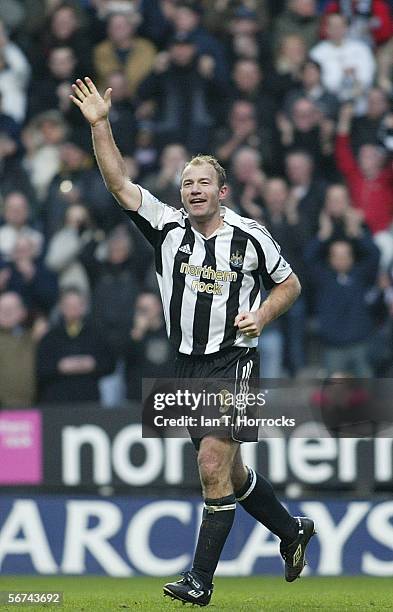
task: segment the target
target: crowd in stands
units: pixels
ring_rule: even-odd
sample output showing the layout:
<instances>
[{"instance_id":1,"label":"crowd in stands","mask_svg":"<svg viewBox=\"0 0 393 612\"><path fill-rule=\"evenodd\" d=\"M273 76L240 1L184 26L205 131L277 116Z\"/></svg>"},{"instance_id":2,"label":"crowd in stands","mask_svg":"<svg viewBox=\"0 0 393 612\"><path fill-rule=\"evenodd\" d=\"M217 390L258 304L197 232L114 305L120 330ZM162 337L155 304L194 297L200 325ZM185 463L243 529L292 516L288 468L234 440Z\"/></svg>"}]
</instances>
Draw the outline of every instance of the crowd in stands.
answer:
<instances>
[{"instance_id":1,"label":"crowd in stands","mask_svg":"<svg viewBox=\"0 0 393 612\"><path fill-rule=\"evenodd\" d=\"M75 79L89 74L102 90L112 87L111 122L114 136L132 179L172 206L181 207L179 190L182 167L192 154L213 153L227 170L230 191L226 206L267 226L301 280L304 292L291 310L264 331L260 339L262 374L267 377L343 374L360 377L392 375L393 365L393 11L389 0L1 0L0 5L0 407L95 401L106 407L123 406L127 400L140 400L143 376L170 375L173 355L167 341L154 270L154 257L148 245L106 189L94 159L88 126L69 96Z\"/></svg>"}]
</instances>

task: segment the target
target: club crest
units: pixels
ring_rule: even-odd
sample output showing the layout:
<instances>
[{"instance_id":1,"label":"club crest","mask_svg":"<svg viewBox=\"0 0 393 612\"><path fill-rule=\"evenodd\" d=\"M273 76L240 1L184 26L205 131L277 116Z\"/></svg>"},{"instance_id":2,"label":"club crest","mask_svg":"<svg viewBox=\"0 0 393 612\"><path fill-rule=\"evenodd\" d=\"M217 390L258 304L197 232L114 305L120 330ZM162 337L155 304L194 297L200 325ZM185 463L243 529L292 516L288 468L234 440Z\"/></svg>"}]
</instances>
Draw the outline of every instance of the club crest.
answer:
<instances>
[{"instance_id":1,"label":"club crest","mask_svg":"<svg viewBox=\"0 0 393 612\"><path fill-rule=\"evenodd\" d=\"M229 261L232 266L237 268L241 268L243 264L243 259L244 261L243 255L238 251L234 252L236 253L232 253Z\"/></svg>"}]
</instances>

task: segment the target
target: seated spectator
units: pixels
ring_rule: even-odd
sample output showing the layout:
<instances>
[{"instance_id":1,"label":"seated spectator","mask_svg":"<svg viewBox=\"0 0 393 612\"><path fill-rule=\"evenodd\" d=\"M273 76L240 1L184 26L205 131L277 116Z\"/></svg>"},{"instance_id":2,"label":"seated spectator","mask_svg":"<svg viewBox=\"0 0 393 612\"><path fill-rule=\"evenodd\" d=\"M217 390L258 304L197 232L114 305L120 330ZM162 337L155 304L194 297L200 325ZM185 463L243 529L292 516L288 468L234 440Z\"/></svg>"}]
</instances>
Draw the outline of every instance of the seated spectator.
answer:
<instances>
[{"instance_id":1,"label":"seated spectator","mask_svg":"<svg viewBox=\"0 0 393 612\"><path fill-rule=\"evenodd\" d=\"M354 206L363 212L365 221L373 234L387 229L393 221L393 171L391 164L387 162L387 155L385 150L373 144L364 144L360 147L358 157L354 156L350 142L350 135L353 112L353 106L348 104L342 107L337 128L336 151L337 168L342 172L348 186Z\"/></svg>"},{"instance_id":2,"label":"seated spectator","mask_svg":"<svg viewBox=\"0 0 393 612\"><path fill-rule=\"evenodd\" d=\"M89 213L86 207L80 204L73 204L66 211L64 227L54 234L48 245L48 249L45 259L45 263L47 267L58 275L58 280L59 288L63 291L70 287L76 288L85 295L89 295L90 289L88 276L84 267L79 260L79 256L83 249L87 247L92 243L97 246L97 237L103 238L103 233L99 232L100 236L94 231Z\"/></svg>"},{"instance_id":3,"label":"seated spectator","mask_svg":"<svg viewBox=\"0 0 393 612\"><path fill-rule=\"evenodd\" d=\"M119 70L124 71L128 83L130 95L134 96L139 85L152 69L156 52L154 45L148 40L135 35L136 29L140 21L140 16L133 5L129 5L131 10L127 13L113 13L108 16L107 27L107 39L97 45L94 49L93 55L94 61L94 69L100 82L103 86L109 74Z\"/></svg>"},{"instance_id":4,"label":"seated spectator","mask_svg":"<svg viewBox=\"0 0 393 612\"><path fill-rule=\"evenodd\" d=\"M156 173L148 175L142 182L142 186L152 192L159 200L179 209L183 207L180 196L180 189L181 175L185 165L189 158L188 154L184 146L177 144L169 144L164 148L160 157L160 164L159 169Z\"/></svg>"},{"instance_id":5,"label":"seated spectator","mask_svg":"<svg viewBox=\"0 0 393 612\"><path fill-rule=\"evenodd\" d=\"M31 406L35 399L36 390L35 369L35 347L39 337L39 330L37 325L33 330L26 329L25 325L28 313L19 294L12 292L4 292L0 296L0 408L25 408Z\"/></svg>"},{"instance_id":6,"label":"seated spectator","mask_svg":"<svg viewBox=\"0 0 393 612\"><path fill-rule=\"evenodd\" d=\"M57 298L57 278L45 265L37 253L37 245L35 240L27 235L21 235L17 239L13 250L10 255L9 262L0 261L0 266L3 270L3 274L5 277L4 289L7 291L12 291L19 294L28 308L34 314L41 313L48 314L55 303Z\"/></svg>"},{"instance_id":7,"label":"seated spectator","mask_svg":"<svg viewBox=\"0 0 393 612\"><path fill-rule=\"evenodd\" d=\"M4 200L4 214L0 228L0 257L5 261L9 261L13 252L18 238L22 236L27 236L33 241L35 254L38 256L41 252L44 239L43 235L29 224L30 210L29 203L25 195L18 191L14 191L7 194Z\"/></svg>"},{"instance_id":8,"label":"seated spectator","mask_svg":"<svg viewBox=\"0 0 393 612\"><path fill-rule=\"evenodd\" d=\"M359 98L365 94L372 84L375 71L375 61L372 53L367 45L359 41L355 41L347 39L347 22L344 16L337 14L333 14L328 17L327 24L327 39L319 43L310 50L310 57L321 65L322 73L322 83L328 91L336 95L343 102Z\"/></svg>"},{"instance_id":9,"label":"seated spectator","mask_svg":"<svg viewBox=\"0 0 393 612\"><path fill-rule=\"evenodd\" d=\"M366 106L366 112L360 116L354 117L351 128L351 145L356 155L359 151L360 147L364 144L379 144L378 132L385 116L389 110L389 101L385 92L381 89L375 87L370 89L367 95Z\"/></svg>"},{"instance_id":10,"label":"seated spectator","mask_svg":"<svg viewBox=\"0 0 393 612\"><path fill-rule=\"evenodd\" d=\"M313 103L322 115L331 119L335 118L337 114L339 105L338 100L336 96L328 92L321 82L321 68L319 64L313 60L308 59L303 66L300 74L301 82L299 87L289 92L284 101L283 110L287 115L291 115L293 108L293 104L300 98L306 99Z\"/></svg>"},{"instance_id":11,"label":"seated spectator","mask_svg":"<svg viewBox=\"0 0 393 612\"><path fill-rule=\"evenodd\" d=\"M231 197L240 214L254 219L263 224L264 220L263 204L262 199L265 180L265 175L261 166L261 157L259 153L251 147L246 146L239 149L233 157L232 164L230 169L229 180L231 191Z\"/></svg>"},{"instance_id":12,"label":"seated spectator","mask_svg":"<svg viewBox=\"0 0 393 612\"><path fill-rule=\"evenodd\" d=\"M105 341L100 335L97 328L87 317L88 310L86 297L77 290L69 288L62 294L59 303L60 322L52 327L39 343L37 358L37 373L40 403L67 403L95 401L99 400L98 380L113 370L114 364L110 349Z\"/></svg>"},{"instance_id":13,"label":"seated spectator","mask_svg":"<svg viewBox=\"0 0 393 612\"><path fill-rule=\"evenodd\" d=\"M179 36L172 40L168 54L158 56L154 72L141 85L138 93L141 104L137 110L138 119L152 120L158 145L161 148L172 142L178 142L184 145L192 154L208 148L212 129L215 124L225 93L214 77L214 67L207 56L198 58L196 45L191 38Z\"/></svg>"},{"instance_id":14,"label":"seated spectator","mask_svg":"<svg viewBox=\"0 0 393 612\"><path fill-rule=\"evenodd\" d=\"M319 180L314 175L315 166L312 158L307 152L300 150L294 150L286 154L285 159L286 174L290 185L290 192L291 214L299 218L309 239L318 231L319 217L324 201L326 185L323 181Z\"/></svg>"},{"instance_id":15,"label":"seated spectator","mask_svg":"<svg viewBox=\"0 0 393 612\"><path fill-rule=\"evenodd\" d=\"M317 5L316 0L287 0L285 9L276 19L274 25L274 44L276 48L280 45L282 39L286 36L295 34L302 37L306 43L307 49L309 49L318 41L319 35L319 20L317 12Z\"/></svg>"},{"instance_id":16,"label":"seated spectator","mask_svg":"<svg viewBox=\"0 0 393 612\"><path fill-rule=\"evenodd\" d=\"M174 34L175 38L189 39L195 45L197 54L201 58L208 57L212 65L212 77L216 80L219 85L225 85L228 81L228 67L224 49L220 41L215 37L211 35L201 23L201 14L203 11L198 3L182 0L176 5L176 9L173 14L173 20Z\"/></svg>"},{"instance_id":17,"label":"seated spectator","mask_svg":"<svg viewBox=\"0 0 393 612\"><path fill-rule=\"evenodd\" d=\"M367 43L371 46L380 45L389 40L393 33L393 25L391 11L391 7L386 0L369 0L365 2L361 0L329 0L324 8L324 18L322 24L322 36L326 36L326 16L333 13L340 13L346 17L349 21L349 38Z\"/></svg>"},{"instance_id":18,"label":"seated spectator","mask_svg":"<svg viewBox=\"0 0 393 612\"><path fill-rule=\"evenodd\" d=\"M339 241L349 241L359 236L362 231L363 235L369 231L363 220L363 216L359 210L352 207L347 187L341 184L331 184L326 190L325 200L323 208L321 212L319 223L319 235L322 240Z\"/></svg>"},{"instance_id":19,"label":"seated spectator","mask_svg":"<svg viewBox=\"0 0 393 612\"><path fill-rule=\"evenodd\" d=\"M14 43L10 41L2 21L0 21L0 92L2 99L2 108L3 112L13 118L17 123L21 124L25 118L27 102L27 89L31 73L29 62L20 48Z\"/></svg>"},{"instance_id":20,"label":"seated spectator","mask_svg":"<svg viewBox=\"0 0 393 612\"><path fill-rule=\"evenodd\" d=\"M129 333L129 343L126 349L126 366L127 398L131 400L141 400L142 392L142 378L156 379L172 378L173 374L173 351L168 341L160 298L155 293L141 293L136 300L132 327Z\"/></svg>"},{"instance_id":21,"label":"seated spectator","mask_svg":"<svg viewBox=\"0 0 393 612\"><path fill-rule=\"evenodd\" d=\"M372 375L367 358L368 339L373 329L374 324L366 298L368 291L376 281L378 269L379 251L370 238L360 233L352 243L345 241L335 241L327 248L327 261L325 257L327 244L319 237L314 239L307 248L305 256L308 263L309 273L315 288L316 294L317 313L319 321L319 335L323 345L323 357L328 376L336 372L347 372L358 377L367 377Z\"/></svg>"},{"instance_id":22,"label":"seated spectator","mask_svg":"<svg viewBox=\"0 0 393 612\"><path fill-rule=\"evenodd\" d=\"M27 124L22 133L22 140L24 147L23 165L35 190L36 199L42 204L47 195L48 188L53 178L60 171L60 145L65 139L67 131L67 127L60 112L55 110L50 110L38 115Z\"/></svg>"}]
</instances>

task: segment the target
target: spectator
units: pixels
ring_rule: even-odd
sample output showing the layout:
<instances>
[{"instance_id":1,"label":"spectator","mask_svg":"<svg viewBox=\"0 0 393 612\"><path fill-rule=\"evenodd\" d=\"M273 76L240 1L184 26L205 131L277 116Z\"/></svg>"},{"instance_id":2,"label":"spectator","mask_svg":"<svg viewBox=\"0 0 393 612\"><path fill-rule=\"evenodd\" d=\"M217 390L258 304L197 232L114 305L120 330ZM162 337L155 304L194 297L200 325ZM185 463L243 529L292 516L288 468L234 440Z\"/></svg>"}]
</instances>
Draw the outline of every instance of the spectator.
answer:
<instances>
[{"instance_id":1,"label":"spectator","mask_svg":"<svg viewBox=\"0 0 393 612\"><path fill-rule=\"evenodd\" d=\"M376 280L378 268L379 251L370 238L360 233L352 243L345 241L335 241L329 245L327 262L324 258L325 241L318 237L311 242L306 251L306 258L316 293L317 313L319 321L319 333L323 346L323 357L328 376L336 372L347 372L358 377L369 377L371 373L367 358L368 339L373 329L373 322L366 299L367 293ZM355 247L359 258L355 258Z\"/></svg>"},{"instance_id":2,"label":"spectator","mask_svg":"<svg viewBox=\"0 0 393 612\"><path fill-rule=\"evenodd\" d=\"M163 313L160 299L155 293L141 293L136 300L133 322L129 337L129 343L126 350L126 364L127 398L131 400L141 400L142 394L142 380L147 378L152 379L169 379L173 374L173 357L172 350L167 338Z\"/></svg>"},{"instance_id":3,"label":"spectator","mask_svg":"<svg viewBox=\"0 0 393 612\"><path fill-rule=\"evenodd\" d=\"M272 63L272 55L271 48L270 33L263 29L264 20L260 14L260 10L264 8L262 2L257 2L254 10L249 8L243 4L231 10L228 6L232 18L222 22L221 27L226 25L227 37L227 46L232 65L239 59L247 59L257 61L260 63L264 70L269 70ZM220 5L215 3L216 9Z\"/></svg>"},{"instance_id":4,"label":"spectator","mask_svg":"<svg viewBox=\"0 0 393 612\"><path fill-rule=\"evenodd\" d=\"M336 96L328 92L321 82L321 68L319 64L312 59L308 59L304 64L301 71L301 83L299 87L289 92L284 101L283 110L287 115L291 115L293 108L293 104L300 98L305 98L314 104L323 116L332 119L336 117L338 110L338 100Z\"/></svg>"},{"instance_id":5,"label":"spectator","mask_svg":"<svg viewBox=\"0 0 393 612\"><path fill-rule=\"evenodd\" d=\"M80 124L79 118L74 111L74 104L73 106L68 95L72 92L71 85L76 78L77 70L80 70L73 48L69 46L59 46L49 50L47 65L48 70L45 75L32 81L29 94L28 117L33 118L38 114L48 110L57 110L62 112L65 118L73 124ZM45 97L41 96L43 91L45 91Z\"/></svg>"},{"instance_id":6,"label":"spectator","mask_svg":"<svg viewBox=\"0 0 393 612\"><path fill-rule=\"evenodd\" d=\"M106 79L105 88L111 88L112 92L111 97L111 101L110 118L113 135L119 150L125 155L132 155L135 145L137 126L134 114L134 106L131 102L131 93L128 81L123 70L118 70L109 73Z\"/></svg>"},{"instance_id":7,"label":"spectator","mask_svg":"<svg viewBox=\"0 0 393 612\"><path fill-rule=\"evenodd\" d=\"M21 124L25 118L27 102L27 89L31 72L29 62L19 47L9 40L3 23L0 20L0 92L2 99L2 111L14 119L17 123Z\"/></svg>"},{"instance_id":8,"label":"spectator","mask_svg":"<svg viewBox=\"0 0 393 612\"><path fill-rule=\"evenodd\" d=\"M255 149L246 146L239 149L233 157L230 174L230 182L232 198L239 210L240 214L250 217L264 224L264 215L262 205L263 190L265 181L265 176L261 166L261 156Z\"/></svg>"},{"instance_id":9,"label":"spectator","mask_svg":"<svg viewBox=\"0 0 393 612\"><path fill-rule=\"evenodd\" d=\"M370 89L367 95L366 112L360 116L354 117L351 128L351 145L357 155L358 151L363 144L379 144L378 137L378 132L384 117L389 112L389 101L385 92L381 89L375 87Z\"/></svg>"},{"instance_id":10,"label":"spectator","mask_svg":"<svg viewBox=\"0 0 393 612\"><path fill-rule=\"evenodd\" d=\"M17 239L13 250L10 255L10 260L8 263L0 262L6 275L5 291L13 291L19 294L28 308L34 314L40 313L48 314L55 303L57 298L57 281L56 277L44 264L37 254L37 246L36 241L27 235L21 235Z\"/></svg>"},{"instance_id":11,"label":"spectator","mask_svg":"<svg viewBox=\"0 0 393 612\"><path fill-rule=\"evenodd\" d=\"M81 260L85 265L88 272L92 289L92 312L95 324L109 344L116 360L115 372L101 381L100 386L102 400L105 407L114 407L122 404L126 394L124 372L124 360L129 333L132 323L135 301L149 269L149 258L142 263L138 259L138 254L133 241L123 226L119 226L108 238L106 258L103 262L98 260L99 251L89 255L86 250L81 256Z\"/></svg>"},{"instance_id":12,"label":"spectator","mask_svg":"<svg viewBox=\"0 0 393 612\"><path fill-rule=\"evenodd\" d=\"M188 159L188 155L186 149L181 144L169 144L163 150L160 159L160 169L156 173L148 175L143 181L143 186L154 194L160 201L165 202L176 208L182 208L182 204L180 196L180 191L181 173Z\"/></svg>"},{"instance_id":13,"label":"spectator","mask_svg":"<svg viewBox=\"0 0 393 612\"><path fill-rule=\"evenodd\" d=\"M285 159L286 174L290 185L290 198L292 213L299 221L303 226L309 240L318 230L319 217L324 201L326 185L323 181L317 179L314 175L315 166L312 158L307 152L299 150L295 150L287 153Z\"/></svg>"},{"instance_id":14,"label":"spectator","mask_svg":"<svg viewBox=\"0 0 393 612\"><path fill-rule=\"evenodd\" d=\"M285 36L294 34L302 37L305 41L308 50L318 41L319 21L317 13L317 4L315 0L287 0L285 10L278 17L275 22L274 31L274 42L276 49L280 44L282 40Z\"/></svg>"},{"instance_id":15,"label":"spectator","mask_svg":"<svg viewBox=\"0 0 393 612\"><path fill-rule=\"evenodd\" d=\"M283 362L291 375L296 375L305 365L306 360L305 353L306 319L307 312L305 294L307 293L305 285L306 277L303 258L303 253L308 237L305 227L293 210L291 206L289 187L283 178L274 177L266 180L263 191L266 225L274 238L282 247L282 255L287 261L291 261L291 266L300 279L304 292L280 322L273 327L272 334L267 334L268 346L268 354L264 356L266 337L264 333L261 338L262 354L261 363L263 376L279 377ZM271 358L276 365L276 373L270 373L272 364L266 363ZM274 347L282 352L272 352Z\"/></svg>"},{"instance_id":16,"label":"spectator","mask_svg":"<svg viewBox=\"0 0 393 612\"><path fill-rule=\"evenodd\" d=\"M240 99L250 101L259 111L259 124L264 126L266 130L274 124L274 117L276 110L276 106L274 98L266 91L263 74L257 61L249 59L240 59L234 64L232 74L232 79L234 87L232 95L232 99Z\"/></svg>"},{"instance_id":17,"label":"spectator","mask_svg":"<svg viewBox=\"0 0 393 612\"><path fill-rule=\"evenodd\" d=\"M109 15L107 23L107 39L97 45L94 49L94 69L102 86L109 74L118 70L124 71L128 83L130 95L134 96L139 85L151 71L156 53L154 45L149 41L134 34L140 21L140 16L132 4L129 13L113 13Z\"/></svg>"},{"instance_id":18,"label":"spectator","mask_svg":"<svg viewBox=\"0 0 393 612\"><path fill-rule=\"evenodd\" d=\"M25 326L28 313L20 296L13 292L4 292L0 296L0 408L25 408L31 406L35 399L36 390L35 369L35 344L39 337L38 325L32 330L28 330Z\"/></svg>"},{"instance_id":19,"label":"spectator","mask_svg":"<svg viewBox=\"0 0 393 612\"><path fill-rule=\"evenodd\" d=\"M110 235L106 244L106 252L102 249L96 250L92 253L85 249L81 256L82 263L86 266L92 289L92 313L95 323L107 339L117 357L123 356L125 343L128 336L128 332L131 327L135 300L147 272L147 265L139 267L138 254L134 251L135 245L123 225L119 226Z\"/></svg>"},{"instance_id":20,"label":"spectator","mask_svg":"<svg viewBox=\"0 0 393 612\"><path fill-rule=\"evenodd\" d=\"M377 80L379 86L388 96L393 97L393 38L384 45L379 51L377 56L378 68L378 76Z\"/></svg>"},{"instance_id":21,"label":"spectator","mask_svg":"<svg viewBox=\"0 0 393 612\"><path fill-rule=\"evenodd\" d=\"M393 172L391 164L387 163L386 152L380 147L370 144L363 144L359 150L358 158L356 160L350 145L350 134L353 111L352 105L344 105L341 110L337 128L336 151L337 166L344 176L349 188L352 201L355 207L362 211L366 222L373 234L387 229L393 221Z\"/></svg>"},{"instance_id":22,"label":"spectator","mask_svg":"<svg viewBox=\"0 0 393 612\"><path fill-rule=\"evenodd\" d=\"M83 14L77 3L61 2L51 13L46 27L41 30L40 42L36 51L36 59L34 63L34 73L40 78L45 75L47 63L51 53L51 50L57 47L70 47L73 51L74 58L77 58L79 67L83 74L90 74L92 67L91 57L92 53L91 42L88 29L84 27L83 18Z\"/></svg>"},{"instance_id":23,"label":"spectator","mask_svg":"<svg viewBox=\"0 0 393 612\"><path fill-rule=\"evenodd\" d=\"M342 13L349 21L349 29L348 33L350 38L366 42L371 46L380 45L389 40L393 33L393 26L391 12L391 6L384 0L369 0L365 2L361 0L329 0L325 6L324 11L324 16L334 13ZM326 16L322 24L322 35L325 36L326 22Z\"/></svg>"},{"instance_id":24,"label":"spectator","mask_svg":"<svg viewBox=\"0 0 393 612\"><path fill-rule=\"evenodd\" d=\"M49 185L53 179L60 170L60 145L64 141L67 134L67 127L60 112L55 110L46 111L38 115L27 124L22 133L22 140L24 147L23 165L29 177L31 185L35 188L35 199L42 205L47 195Z\"/></svg>"},{"instance_id":25,"label":"spectator","mask_svg":"<svg viewBox=\"0 0 393 612\"><path fill-rule=\"evenodd\" d=\"M359 41L355 41L347 39L347 24L344 16L337 14L333 14L328 16L327 25L327 39L317 44L310 52L312 59L319 63L322 69L322 82L328 91L336 95L343 102L356 99L365 94L372 84L375 71L375 63L372 53L366 44Z\"/></svg>"},{"instance_id":26,"label":"spectator","mask_svg":"<svg viewBox=\"0 0 393 612\"><path fill-rule=\"evenodd\" d=\"M87 300L78 290L70 288L63 293L59 302L60 321L44 336L38 346L37 363L37 372L39 388L39 402L44 403L65 403L99 401L98 380L113 369L114 365L110 350L96 328L87 318Z\"/></svg>"},{"instance_id":27,"label":"spectator","mask_svg":"<svg viewBox=\"0 0 393 612\"><path fill-rule=\"evenodd\" d=\"M139 89L139 97L142 103L137 110L138 118L153 120L157 142L160 148L172 142L178 142L184 145L192 154L208 148L211 136L211 131L216 121L216 115L224 96L222 88L214 78L214 67L207 56L198 58L196 46L190 37L177 36L171 43L168 55L162 55L158 57L154 72L141 85Z\"/></svg>"},{"instance_id":28,"label":"spectator","mask_svg":"<svg viewBox=\"0 0 393 612\"><path fill-rule=\"evenodd\" d=\"M0 227L0 256L5 262L9 260L19 237L26 236L30 238L34 244L34 250L36 255L40 255L43 245L43 235L28 224L30 213L29 204L25 195L18 191L14 191L7 194L4 201L4 222Z\"/></svg>"},{"instance_id":29,"label":"spectator","mask_svg":"<svg viewBox=\"0 0 393 612\"><path fill-rule=\"evenodd\" d=\"M306 59L307 51L306 45L304 40L300 35L291 34L282 38L275 55L274 69L267 80L270 91L276 98L279 104L290 90L299 87L302 68Z\"/></svg>"},{"instance_id":30,"label":"spectator","mask_svg":"<svg viewBox=\"0 0 393 612\"><path fill-rule=\"evenodd\" d=\"M325 202L320 216L319 225L319 235L321 239L333 241L349 241L356 237L361 233L365 234L369 231L363 220L363 216L359 210L352 207L347 187L344 184L330 184L326 191Z\"/></svg>"},{"instance_id":31,"label":"spectator","mask_svg":"<svg viewBox=\"0 0 393 612\"><path fill-rule=\"evenodd\" d=\"M178 3L175 11L173 15L174 31L175 38L188 39L195 45L197 54L205 62L207 57L212 65L212 77L220 85L225 85L228 80L228 68L224 50L218 39L210 35L208 31L201 24L201 15L202 11L198 3L188 2L183 0Z\"/></svg>"},{"instance_id":32,"label":"spectator","mask_svg":"<svg viewBox=\"0 0 393 612\"><path fill-rule=\"evenodd\" d=\"M277 126L280 133L281 145L284 153L290 149L300 149L306 151L314 161L317 167L321 169L326 176L334 172L334 162L333 158L334 148L334 122L327 118L321 118L317 108L314 103L306 98L298 98L293 104L290 119L280 113L277 117Z\"/></svg>"},{"instance_id":33,"label":"spectator","mask_svg":"<svg viewBox=\"0 0 393 612\"><path fill-rule=\"evenodd\" d=\"M235 100L230 109L228 120L228 125L216 131L213 147L218 158L224 165L230 163L235 153L241 148L245 146L249 146L256 149L260 148L262 144L259 134L259 128L256 107L252 102L245 100Z\"/></svg>"},{"instance_id":34,"label":"spectator","mask_svg":"<svg viewBox=\"0 0 393 612\"><path fill-rule=\"evenodd\" d=\"M83 249L93 243L95 247L101 238L103 238L103 233L98 231L95 232L92 226L92 222L87 208L80 204L73 204L66 210L64 227L54 234L48 246L48 250L45 259L45 263L49 269L58 274L59 289L64 290L71 287L77 288L83 295L88 295L90 291L89 280L85 269L79 260L79 256Z\"/></svg>"}]
</instances>

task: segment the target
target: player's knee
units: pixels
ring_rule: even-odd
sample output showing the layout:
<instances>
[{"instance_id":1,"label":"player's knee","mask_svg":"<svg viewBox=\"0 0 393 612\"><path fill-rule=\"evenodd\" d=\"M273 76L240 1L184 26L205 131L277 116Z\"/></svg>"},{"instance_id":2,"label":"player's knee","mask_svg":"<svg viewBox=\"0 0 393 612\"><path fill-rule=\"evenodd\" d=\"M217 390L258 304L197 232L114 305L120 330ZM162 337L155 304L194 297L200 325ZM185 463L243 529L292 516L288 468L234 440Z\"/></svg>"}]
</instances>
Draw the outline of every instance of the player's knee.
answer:
<instances>
[{"instance_id":1,"label":"player's knee","mask_svg":"<svg viewBox=\"0 0 393 612\"><path fill-rule=\"evenodd\" d=\"M219 457L215 452L204 452L198 458L198 465L201 479L203 486L213 486L225 480L229 480L230 476L229 471L225 465L222 457Z\"/></svg>"}]
</instances>

